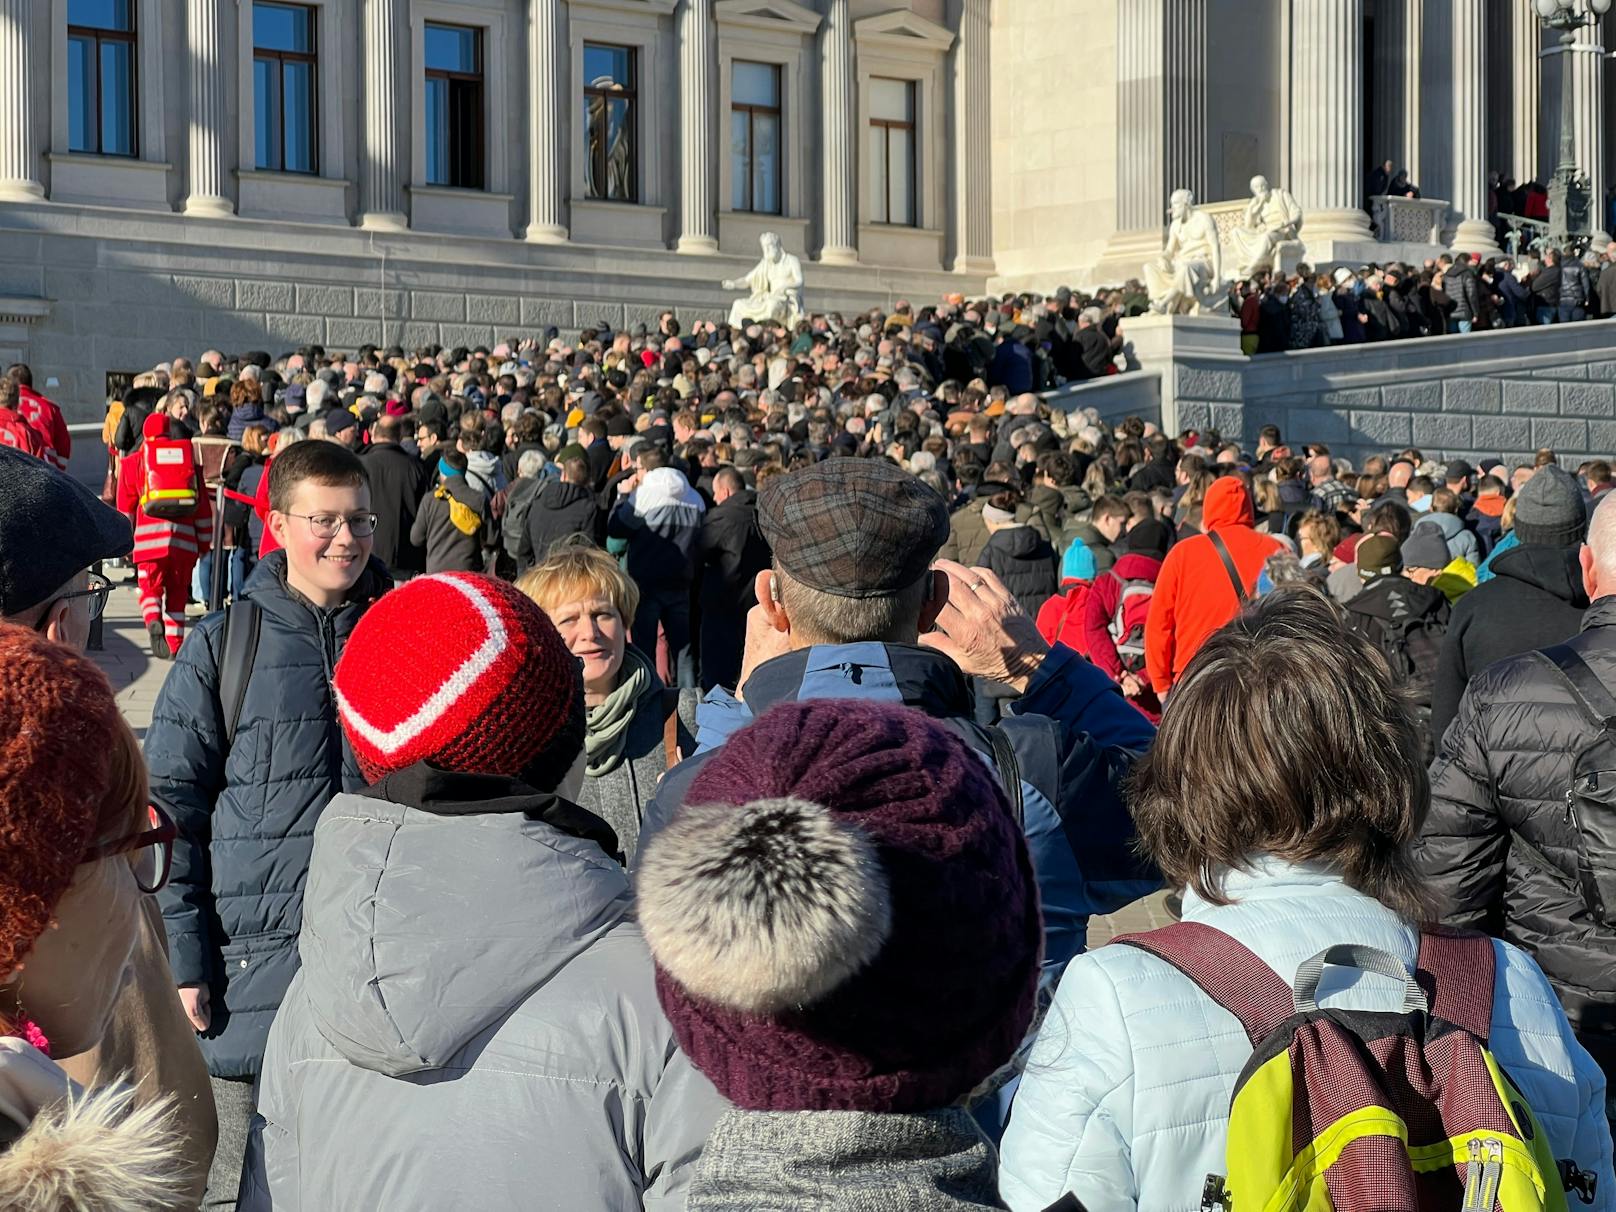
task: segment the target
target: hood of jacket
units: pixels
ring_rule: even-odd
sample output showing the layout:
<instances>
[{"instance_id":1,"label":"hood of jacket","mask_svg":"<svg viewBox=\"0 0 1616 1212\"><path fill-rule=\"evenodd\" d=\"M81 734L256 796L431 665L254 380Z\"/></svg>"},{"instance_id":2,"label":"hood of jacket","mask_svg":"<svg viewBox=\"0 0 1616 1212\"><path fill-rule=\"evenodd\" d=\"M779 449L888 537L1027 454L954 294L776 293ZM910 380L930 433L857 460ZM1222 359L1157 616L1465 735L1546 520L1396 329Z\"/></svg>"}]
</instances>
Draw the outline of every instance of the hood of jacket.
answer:
<instances>
[{"instance_id":1,"label":"hood of jacket","mask_svg":"<svg viewBox=\"0 0 1616 1212\"><path fill-rule=\"evenodd\" d=\"M1029 559L1042 553L1047 559L1048 552L1040 553L1040 547L1048 545L1040 533L1028 524L1017 524L995 532L989 539L989 545L1017 559Z\"/></svg>"},{"instance_id":2,"label":"hood of jacket","mask_svg":"<svg viewBox=\"0 0 1616 1212\"><path fill-rule=\"evenodd\" d=\"M315 1028L355 1066L394 1076L437 1069L628 916L632 897L626 873L603 846L615 851L615 839L598 816L509 778L449 773L423 763L388 776L359 795L339 795L326 807L316 831L298 947Z\"/></svg>"},{"instance_id":3,"label":"hood of jacket","mask_svg":"<svg viewBox=\"0 0 1616 1212\"><path fill-rule=\"evenodd\" d=\"M472 451L467 456L467 475L480 481L479 489L491 495L500 488L501 471L498 456L488 451Z\"/></svg>"},{"instance_id":4,"label":"hood of jacket","mask_svg":"<svg viewBox=\"0 0 1616 1212\"><path fill-rule=\"evenodd\" d=\"M955 1108L920 1114L881 1114L852 1111L779 1112L726 1111L708 1136L688 1197L689 1212L751 1212L760 1207L798 1212L824 1206L826 1192L880 1192L882 1206L917 1212L947 1212L999 1208L995 1155L967 1111Z\"/></svg>"},{"instance_id":5,"label":"hood of jacket","mask_svg":"<svg viewBox=\"0 0 1616 1212\"><path fill-rule=\"evenodd\" d=\"M100 1086L86 1094L68 1081L66 1074L41 1053L18 1039L0 1039L0 1105L7 1143L0 1155L0 1206L11 1212L69 1212L90 1208L100 1212L160 1212L182 1205L186 1184L179 1142L168 1099L137 1108L135 1088L118 1084Z\"/></svg>"},{"instance_id":6,"label":"hood of jacket","mask_svg":"<svg viewBox=\"0 0 1616 1212\"><path fill-rule=\"evenodd\" d=\"M1418 520L1417 525L1433 525L1440 529L1444 539L1451 547L1455 539L1466 529L1463 522L1457 515L1431 510L1426 512Z\"/></svg>"},{"instance_id":7,"label":"hood of jacket","mask_svg":"<svg viewBox=\"0 0 1616 1212\"><path fill-rule=\"evenodd\" d=\"M1207 491L1202 508L1203 531L1210 531L1237 525L1251 526L1256 518L1251 496L1239 479L1229 476L1214 481Z\"/></svg>"},{"instance_id":8,"label":"hood of jacket","mask_svg":"<svg viewBox=\"0 0 1616 1212\"><path fill-rule=\"evenodd\" d=\"M1128 553L1121 556L1110 571L1121 581L1144 581L1154 583L1161 571L1162 560L1138 553Z\"/></svg>"},{"instance_id":9,"label":"hood of jacket","mask_svg":"<svg viewBox=\"0 0 1616 1212\"><path fill-rule=\"evenodd\" d=\"M1515 580L1536 588L1578 608L1586 608L1587 602L1577 550L1550 547L1534 544L1521 544L1499 555L1490 565L1494 578Z\"/></svg>"},{"instance_id":10,"label":"hood of jacket","mask_svg":"<svg viewBox=\"0 0 1616 1212\"><path fill-rule=\"evenodd\" d=\"M558 510L574 506L593 497L588 485L579 485L560 479L550 479L542 482L535 498L534 508Z\"/></svg>"}]
</instances>

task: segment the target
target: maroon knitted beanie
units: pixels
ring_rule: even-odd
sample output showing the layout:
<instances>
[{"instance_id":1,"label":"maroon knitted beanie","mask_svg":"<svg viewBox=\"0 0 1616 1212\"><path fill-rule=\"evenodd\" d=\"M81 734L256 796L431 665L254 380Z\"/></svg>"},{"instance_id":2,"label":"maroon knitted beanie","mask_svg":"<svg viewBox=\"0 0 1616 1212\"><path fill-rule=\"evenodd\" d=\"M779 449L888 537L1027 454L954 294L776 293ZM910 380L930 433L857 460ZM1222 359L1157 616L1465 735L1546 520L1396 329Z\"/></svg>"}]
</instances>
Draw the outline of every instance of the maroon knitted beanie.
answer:
<instances>
[{"instance_id":1,"label":"maroon knitted beanie","mask_svg":"<svg viewBox=\"0 0 1616 1212\"><path fill-rule=\"evenodd\" d=\"M96 833L109 786L120 721L112 690L102 672L88 658L19 626L0 624L0 981L11 975L49 924Z\"/></svg>"},{"instance_id":2,"label":"maroon knitted beanie","mask_svg":"<svg viewBox=\"0 0 1616 1212\"><path fill-rule=\"evenodd\" d=\"M1036 886L1024 839L987 764L956 735L915 709L840 700L817 700L778 706L730 738L701 769L673 820L644 850L637 882L641 924L657 965L658 995L683 1050L735 1106L755 1110L925 1111L955 1103L1010 1059L1032 1020L1042 934Z\"/></svg>"}]
</instances>

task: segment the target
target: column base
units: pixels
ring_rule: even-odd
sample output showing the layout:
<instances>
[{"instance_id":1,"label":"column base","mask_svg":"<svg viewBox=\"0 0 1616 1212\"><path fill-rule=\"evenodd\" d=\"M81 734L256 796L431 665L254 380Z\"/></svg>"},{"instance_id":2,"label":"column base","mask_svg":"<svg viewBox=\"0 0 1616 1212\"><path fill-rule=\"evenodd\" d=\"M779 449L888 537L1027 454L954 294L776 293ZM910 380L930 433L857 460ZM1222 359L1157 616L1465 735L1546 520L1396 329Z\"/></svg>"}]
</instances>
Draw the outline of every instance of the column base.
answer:
<instances>
[{"instance_id":1,"label":"column base","mask_svg":"<svg viewBox=\"0 0 1616 1212\"><path fill-rule=\"evenodd\" d=\"M992 276L996 271L994 259L990 256L982 256L963 255L956 257L952 265L952 272L959 274L988 277Z\"/></svg>"},{"instance_id":2,"label":"column base","mask_svg":"<svg viewBox=\"0 0 1616 1212\"><path fill-rule=\"evenodd\" d=\"M566 228L557 224L536 224L529 225L524 234L526 242L556 245L570 243L570 235Z\"/></svg>"},{"instance_id":3,"label":"column base","mask_svg":"<svg viewBox=\"0 0 1616 1212\"><path fill-rule=\"evenodd\" d=\"M821 264L838 265L859 265L859 255L857 249L849 246L826 246L821 249L817 259Z\"/></svg>"},{"instance_id":4,"label":"column base","mask_svg":"<svg viewBox=\"0 0 1616 1212\"><path fill-rule=\"evenodd\" d=\"M19 179L0 181L0 201L38 201L45 199L45 192L42 185L31 180Z\"/></svg>"},{"instance_id":5,"label":"column base","mask_svg":"<svg viewBox=\"0 0 1616 1212\"><path fill-rule=\"evenodd\" d=\"M1450 252L1454 253L1463 252L1484 256L1499 256L1503 251L1497 243L1495 228L1492 224L1483 220L1468 219L1459 223L1455 231Z\"/></svg>"},{"instance_id":6,"label":"column base","mask_svg":"<svg viewBox=\"0 0 1616 1212\"><path fill-rule=\"evenodd\" d=\"M675 251L680 254L693 255L713 255L719 251L719 246L716 238L706 235L692 235L688 234L679 236Z\"/></svg>"},{"instance_id":7,"label":"column base","mask_svg":"<svg viewBox=\"0 0 1616 1212\"><path fill-rule=\"evenodd\" d=\"M360 216L359 228L367 230L400 232L408 230L408 219L402 212L366 212Z\"/></svg>"},{"instance_id":8,"label":"column base","mask_svg":"<svg viewBox=\"0 0 1616 1212\"><path fill-rule=\"evenodd\" d=\"M1374 237L1368 215L1364 211L1356 209L1325 209L1305 212L1300 232L1300 239L1309 246L1309 258L1313 259L1310 245L1317 241L1347 242L1356 241L1372 241Z\"/></svg>"},{"instance_id":9,"label":"column base","mask_svg":"<svg viewBox=\"0 0 1616 1212\"><path fill-rule=\"evenodd\" d=\"M228 217L235 214L234 202L224 196L193 194L186 199L183 208L184 214L211 217Z\"/></svg>"}]
</instances>

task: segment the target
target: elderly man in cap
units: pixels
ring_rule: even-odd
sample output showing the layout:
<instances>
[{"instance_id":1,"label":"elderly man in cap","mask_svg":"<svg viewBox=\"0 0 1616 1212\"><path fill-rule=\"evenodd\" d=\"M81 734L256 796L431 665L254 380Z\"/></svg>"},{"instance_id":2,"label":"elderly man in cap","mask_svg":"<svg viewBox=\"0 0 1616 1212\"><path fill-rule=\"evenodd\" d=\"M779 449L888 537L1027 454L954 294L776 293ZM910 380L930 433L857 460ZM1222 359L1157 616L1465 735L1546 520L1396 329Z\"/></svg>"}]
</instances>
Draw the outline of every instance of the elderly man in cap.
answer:
<instances>
[{"instance_id":1,"label":"elderly man in cap","mask_svg":"<svg viewBox=\"0 0 1616 1212\"><path fill-rule=\"evenodd\" d=\"M770 480L758 494L759 524L773 552L772 568L757 575L739 684L734 693L713 689L698 711L699 751L667 774L645 816L644 837L666 823L706 758L734 732L777 703L812 698L857 698L906 704L948 724L994 768L1022 817L1041 889L1045 925L1044 969L1052 980L1085 945L1088 916L1112 911L1158 888L1159 876L1132 849L1134 828L1117 787L1132 757L1150 743L1154 730L1123 698L1110 678L1061 645L1051 649L994 574L947 561L931 566L949 530L947 504L933 489L885 460L833 459ZM987 729L975 724L970 676L1008 684L1019 696L1000 725Z\"/></svg>"},{"instance_id":2,"label":"elderly man in cap","mask_svg":"<svg viewBox=\"0 0 1616 1212\"><path fill-rule=\"evenodd\" d=\"M89 568L100 561L126 556L134 548L131 523L75 480L38 459L8 448L0 448L0 623L28 627L67 647L83 649L92 623L104 608L112 585ZM196 1037L175 994L161 915L153 898L146 897L130 977L121 992L108 1033L94 1050L61 1061L73 1079L87 1086L135 1074L142 1104L174 1096L190 1206L199 1202L218 1133L212 1096Z\"/></svg>"}]
</instances>

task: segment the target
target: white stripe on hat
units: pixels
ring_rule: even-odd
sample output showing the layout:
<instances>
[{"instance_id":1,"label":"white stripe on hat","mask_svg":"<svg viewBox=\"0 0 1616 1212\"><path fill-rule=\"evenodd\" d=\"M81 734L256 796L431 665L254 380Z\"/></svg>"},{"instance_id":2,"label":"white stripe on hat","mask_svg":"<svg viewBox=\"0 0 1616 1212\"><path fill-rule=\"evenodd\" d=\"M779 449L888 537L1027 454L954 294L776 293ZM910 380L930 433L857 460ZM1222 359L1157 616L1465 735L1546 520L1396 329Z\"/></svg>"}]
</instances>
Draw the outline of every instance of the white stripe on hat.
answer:
<instances>
[{"instance_id":1,"label":"white stripe on hat","mask_svg":"<svg viewBox=\"0 0 1616 1212\"><path fill-rule=\"evenodd\" d=\"M413 583L434 582L449 585L466 597L482 618L488 633L476 650L421 707L403 721L389 729L379 728L360 714L334 685L338 706L346 723L368 742L383 753L393 754L431 727L490 669L509 641L504 624L493 604L474 584L454 576L437 574L416 579Z\"/></svg>"}]
</instances>

